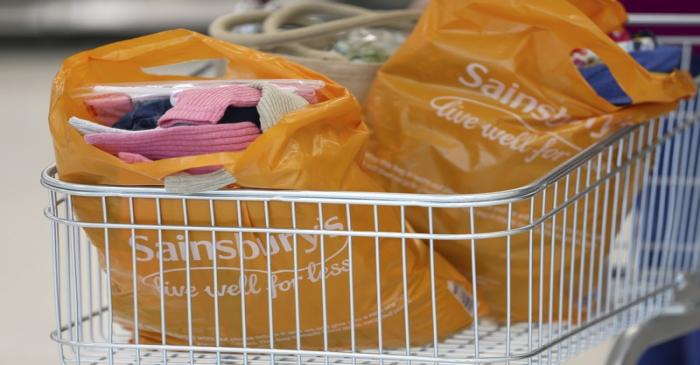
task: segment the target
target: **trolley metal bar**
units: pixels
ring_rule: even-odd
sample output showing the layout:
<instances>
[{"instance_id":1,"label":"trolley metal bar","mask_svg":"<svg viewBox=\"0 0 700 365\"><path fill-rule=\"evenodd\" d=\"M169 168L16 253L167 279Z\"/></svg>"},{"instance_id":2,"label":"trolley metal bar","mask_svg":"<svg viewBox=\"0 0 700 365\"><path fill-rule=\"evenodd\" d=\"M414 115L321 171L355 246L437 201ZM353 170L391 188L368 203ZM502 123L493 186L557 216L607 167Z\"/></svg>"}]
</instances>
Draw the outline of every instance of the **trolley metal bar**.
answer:
<instances>
[{"instance_id":1,"label":"trolley metal bar","mask_svg":"<svg viewBox=\"0 0 700 365\"><path fill-rule=\"evenodd\" d=\"M418 362L458 364L476 364L523 360L542 354L554 346L570 338L612 318L642 302L644 299L638 299L618 308L575 329L564 335L557 337L535 350L502 357L483 357L479 359L460 359L441 357L402 355L379 353L324 351L257 348L223 347L180 345L163 345L116 343L99 343L81 342L62 338L58 331L53 331L50 336L53 341L66 345L89 348L129 349L140 350L148 349L153 350L182 351L186 352L231 353L241 354L302 355L339 358L353 357L357 359L378 360L392 360ZM686 278L679 277L676 281L655 290L649 294L656 296L677 288L682 288L686 283ZM75 322L66 326L68 329L75 326Z\"/></svg>"},{"instance_id":2,"label":"trolley metal bar","mask_svg":"<svg viewBox=\"0 0 700 365\"><path fill-rule=\"evenodd\" d=\"M241 198L256 197L283 200L287 198L302 201L316 202L320 199L347 200L349 202L356 200L364 201L371 200L393 202L399 201L414 205L425 205L447 203L457 204L484 203L492 205L526 198L539 192L546 186L554 183L558 178L569 173L612 144L638 126L623 128L584 150L539 180L523 187L514 189L488 193L447 195L443 194L420 194L398 193L357 192L293 191L258 190L244 189L206 192L206 194L193 194L187 197L194 199L208 199L214 196L218 199L229 198ZM68 193L75 193L82 196L100 196L104 194L112 196L138 196L181 197L182 195L166 192L163 188L98 185L89 185L65 182L58 179L58 172L54 164L42 171L41 182L46 188Z\"/></svg>"},{"instance_id":3,"label":"trolley metal bar","mask_svg":"<svg viewBox=\"0 0 700 365\"><path fill-rule=\"evenodd\" d=\"M631 13L629 16L629 25L645 25L668 26L700 26L700 14L665 13Z\"/></svg>"}]
</instances>

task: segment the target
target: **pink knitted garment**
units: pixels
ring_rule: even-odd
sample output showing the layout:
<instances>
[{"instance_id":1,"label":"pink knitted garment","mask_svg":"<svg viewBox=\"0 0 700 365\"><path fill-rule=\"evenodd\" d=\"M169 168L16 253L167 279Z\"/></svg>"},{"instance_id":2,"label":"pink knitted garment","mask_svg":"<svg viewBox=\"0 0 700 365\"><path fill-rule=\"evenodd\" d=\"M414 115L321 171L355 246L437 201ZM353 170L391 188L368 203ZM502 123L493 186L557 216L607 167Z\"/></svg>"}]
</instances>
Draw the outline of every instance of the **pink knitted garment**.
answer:
<instances>
[{"instance_id":1,"label":"pink knitted garment","mask_svg":"<svg viewBox=\"0 0 700 365\"><path fill-rule=\"evenodd\" d=\"M302 97L307 100L310 104L314 104L318 102L318 98L316 94L316 90L312 88L300 88L295 91L295 95L296 94Z\"/></svg>"},{"instance_id":2,"label":"pink knitted garment","mask_svg":"<svg viewBox=\"0 0 700 365\"><path fill-rule=\"evenodd\" d=\"M182 91L178 95L178 100L176 105L164 113L158 121L159 127L167 128L183 122L189 125L210 124L215 124L220 120L229 106L240 107L252 107L257 105L261 97L261 91L253 87L242 85L233 85L233 86L206 88L196 88Z\"/></svg>"},{"instance_id":3,"label":"pink knitted garment","mask_svg":"<svg viewBox=\"0 0 700 365\"><path fill-rule=\"evenodd\" d=\"M111 126L119 120L123 116L133 109L131 108L133 107L131 98L127 94L119 93L109 93L107 94L100 94L86 97L83 101L93 118L95 120L106 126Z\"/></svg>"},{"instance_id":4,"label":"pink knitted garment","mask_svg":"<svg viewBox=\"0 0 700 365\"><path fill-rule=\"evenodd\" d=\"M154 160L229 151L242 151L262 133L252 122L242 122L240 123L191 126L182 126L171 128L159 128L129 133L109 133L91 134L84 137L86 142L114 155L124 152L141 155L148 159Z\"/></svg>"},{"instance_id":5,"label":"pink knitted garment","mask_svg":"<svg viewBox=\"0 0 700 365\"><path fill-rule=\"evenodd\" d=\"M130 164L134 163L138 163L151 162L154 160L149 159L142 155L134 153L124 152L120 152L116 155L123 161Z\"/></svg>"},{"instance_id":6,"label":"pink knitted garment","mask_svg":"<svg viewBox=\"0 0 700 365\"><path fill-rule=\"evenodd\" d=\"M212 166L208 166L193 168L184 171L186 172L193 175L200 175L210 173L219 170L223 168L223 166L219 165L216 165Z\"/></svg>"}]
</instances>

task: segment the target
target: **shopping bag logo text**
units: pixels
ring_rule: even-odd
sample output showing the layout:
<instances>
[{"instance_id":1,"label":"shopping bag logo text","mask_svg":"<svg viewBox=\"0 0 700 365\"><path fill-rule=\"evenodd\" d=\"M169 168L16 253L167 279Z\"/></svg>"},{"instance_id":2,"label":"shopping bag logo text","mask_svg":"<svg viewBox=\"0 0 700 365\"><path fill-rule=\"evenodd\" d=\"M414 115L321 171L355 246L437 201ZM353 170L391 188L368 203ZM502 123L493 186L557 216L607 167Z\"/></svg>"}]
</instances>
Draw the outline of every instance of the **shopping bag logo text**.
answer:
<instances>
[{"instance_id":1,"label":"shopping bag logo text","mask_svg":"<svg viewBox=\"0 0 700 365\"><path fill-rule=\"evenodd\" d=\"M544 103L536 97L523 91L518 83L507 83L494 77L489 77L490 70L484 65L476 62L467 65L464 70L464 74L457 78L460 85L478 93L489 100L484 101L462 96L448 95L435 97L429 103L439 118L459 125L463 128L469 130L480 128L482 137L517 152L525 155L525 162L529 163L539 159L554 161L560 161L571 157L575 153L583 149L554 131L553 128L562 124L574 122L566 107ZM468 111L469 107L465 104L496 111L521 124L526 130L516 134L511 132ZM613 121L609 120L601 122L596 117L581 121L586 128L591 130L591 137L600 138L608 132ZM531 121L541 122L541 126L531 124ZM598 126L600 131L592 131Z\"/></svg>"}]
</instances>

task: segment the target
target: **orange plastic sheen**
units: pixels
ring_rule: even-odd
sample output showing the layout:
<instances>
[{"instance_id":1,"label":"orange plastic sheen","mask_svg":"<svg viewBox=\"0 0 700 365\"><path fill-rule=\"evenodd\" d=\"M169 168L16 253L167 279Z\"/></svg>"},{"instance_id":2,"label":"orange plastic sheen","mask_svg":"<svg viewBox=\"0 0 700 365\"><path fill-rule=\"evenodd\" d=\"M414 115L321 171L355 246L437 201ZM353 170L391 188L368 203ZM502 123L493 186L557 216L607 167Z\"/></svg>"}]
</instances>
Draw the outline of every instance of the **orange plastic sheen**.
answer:
<instances>
[{"instance_id":1,"label":"orange plastic sheen","mask_svg":"<svg viewBox=\"0 0 700 365\"><path fill-rule=\"evenodd\" d=\"M378 347L377 296L380 292L383 346L405 346L404 308L409 308L411 344L423 344L433 341L432 301L429 250L421 241L405 240L408 294L408 306L404 306L402 279L402 239L290 233L294 229L341 231L370 231L403 232L397 207L377 207L379 225L375 227L374 212L371 206L323 205L274 201L197 200L128 198L110 195L102 201L101 197L75 196L69 201L81 222L160 225L164 230L86 228L85 232L100 254L102 267L106 269L108 251L114 321L133 330L133 342L152 343L262 347L297 349L351 349L351 330L355 331L356 348ZM172 30L103 46L74 55L66 60L54 80L49 119L60 179L74 183L120 185L159 185L165 176L194 167L222 165L237 178L239 186L250 188L381 191L359 165L368 136L356 99L334 81L282 58L231 44L185 30ZM89 117L88 110L73 94L83 87L96 84L193 79L179 76L159 76L143 73L142 68L210 58L225 58L230 62L224 78L259 79L322 79L327 85L318 92L320 102L284 116L282 120L252 143L245 151L176 158L131 165L90 145L67 123L69 116ZM435 255L435 287L438 321L437 335L441 339L471 324L471 285L447 261ZM221 227L229 231L183 230L170 226ZM264 234L264 227L287 229L288 233ZM326 323L324 322L322 288L325 276ZM354 323L350 321L351 290L353 294ZM350 261L352 257L354 286L350 286ZM218 300L218 327L215 318L215 296ZM236 232L241 227L259 231ZM375 268L379 254L379 273ZM294 292L298 291L298 308ZM328 336L324 344L324 327Z\"/></svg>"},{"instance_id":2,"label":"orange plastic sheen","mask_svg":"<svg viewBox=\"0 0 700 365\"><path fill-rule=\"evenodd\" d=\"M366 99L367 120L372 136L365 164L388 191L443 194L492 192L516 188L532 183L590 146L624 126L643 122L675 109L679 100L695 93L694 83L686 72L659 74L647 72L607 36L580 8L608 27L625 18L617 1L574 1L578 8L568 2L544 0L514 1L473 0L432 0L408 40L381 69ZM569 207L566 225L560 213L554 230L551 218L533 228L532 273L530 269L529 231L500 238L475 240L478 298L489 306L491 315L504 322L510 312L512 321L575 315L596 308L589 303L598 301L599 255L610 248L610 233L593 235L591 229L601 230L602 222L592 222L594 216L603 217L602 194L599 201ZM622 108L608 103L589 86L569 57L572 51L579 48L591 49L602 59L634 104ZM469 209L447 208L434 210L433 233L471 233ZM501 232L508 230L508 204L474 209L474 229L476 233ZM470 241L446 241L438 243L438 250L463 273L471 273ZM511 229L530 226L532 217L542 217L543 193L531 200L511 205ZM430 232L426 209L411 209L406 211L410 221L419 232ZM585 188L587 172L596 180L596 162L580 169L581 192ZM544 210L551 211L555 203L553 187L549 187ZM511 292L507 292L507 267L510 248ZM589 248L583 270L580 259L583 243ZM574 196L576 174L572 175L567 200ZM559 205L565 198L563 182L555 198ZM561 238L562 234L577 236L572 260L571 237ZM595 263L590 264L591 247L597 247ZM561 286L564 314L558 311ZM529 292L529 273L533 275L533 292ZM573 209L578 209L578 221L573 225ZM571 272L575 274L574 289L569 286ZM584 275L585 289L576 285ZM529 293L533 300L533 309L528 308ZM572 313L568 309L569 299L573 299ZM609 211L616 204L610 196ZM563 270L566 283L559 282ZM590 232L582 235L584 226ZM591 267L596 274L589 277Z\"/></svg>"},{"instance_id":3,"label":"orange plastic sheen","mask_svg":"<svg viewBox=\"0 0 700 365\"><path fill-rule=\"evenodd\" d=\"M567 0L592 20L606 34L618 29L626 23L628 19L628 17L623 5L616 0Z\"/></svg>"}]
</instances>

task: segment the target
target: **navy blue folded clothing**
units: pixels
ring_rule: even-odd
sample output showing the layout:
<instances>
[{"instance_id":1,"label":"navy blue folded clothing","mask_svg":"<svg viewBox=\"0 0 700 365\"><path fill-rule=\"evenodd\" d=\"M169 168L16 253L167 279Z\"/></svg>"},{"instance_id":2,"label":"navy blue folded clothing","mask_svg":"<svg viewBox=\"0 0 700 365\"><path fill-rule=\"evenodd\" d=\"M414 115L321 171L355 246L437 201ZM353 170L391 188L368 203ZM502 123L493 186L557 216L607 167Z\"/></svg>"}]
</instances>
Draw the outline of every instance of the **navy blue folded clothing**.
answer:
<instances>
[{"instance_id":1,"label":"navy blue folded clothing","mask_svg":"<svg viewBox=\"0 0 700 365\"><path fill-rule=\"evenodd\" d=\"M257 107L237 107L229 106L222 117L217 123L227 123L250 122L254 123L260 129L260 116Z\"/></svg>"},{"instance_id":2,"label":"navy blue folded clothing","mask_svg":"<svg viewBox=\"0 0 700 365\"><path fill-rule=\"evenodd\" d=\"M619 106L631 105L632 99L627 95L614 78L608 67L603 64L579 69L581 73L598 95L604 98L612 104ZM661 45L652 51L643 51L631 52L630 55L646 69L652 72L669 73L680 67L682 52L681 47L675 46Z\"/></svg>"},{"instance_id":3,"label":"navy blue folded clothing","mask_svg":"<svg viewBox=\"0 0 700 365\"><path fill-rule=\"evenodd\" d=\"M680 68L682 56L682 47L678 46L662 45L658 45L654 51L639 51L630 53L643 67L652 72L669 73L676 69Z\"/></svg>"},{"instance_id":4,"label":"navy blue folded clothing","mask_svg":"<svg viewBox=\"0 0 700 365\"><path fill-rule=\"evenodd\" d=\"M162 98L147 100L141 102L125 115L116 123L112 127L120 129L131 130L144 130L157 128L158 120L166 111L172 107L169 96Z\"/></svg>"}]
</instances>

